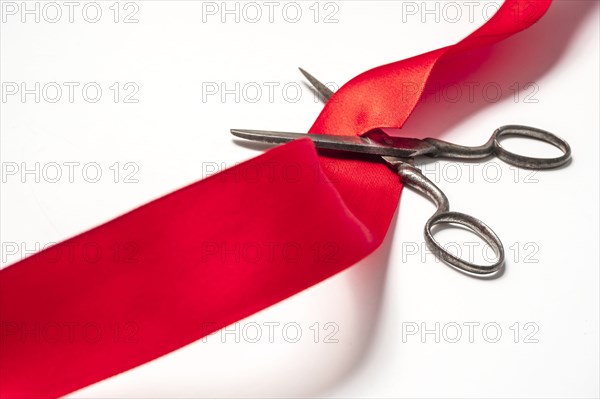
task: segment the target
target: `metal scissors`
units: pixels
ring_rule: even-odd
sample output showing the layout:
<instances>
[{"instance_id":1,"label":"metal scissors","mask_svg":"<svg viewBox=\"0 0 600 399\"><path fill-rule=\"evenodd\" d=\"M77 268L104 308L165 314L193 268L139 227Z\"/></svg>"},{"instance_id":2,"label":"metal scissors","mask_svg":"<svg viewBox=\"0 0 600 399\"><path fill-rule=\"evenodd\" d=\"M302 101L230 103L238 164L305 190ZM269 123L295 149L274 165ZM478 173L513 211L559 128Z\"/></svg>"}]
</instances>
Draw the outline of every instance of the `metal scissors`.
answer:
<instances>
[{"instance_id":1,"label":"metal scissors","mask_svg":"<svg viewBox=\"0 0 600 399\"><path fill-rule=\"evenodd\" d=\"M449 202L445 194L414 165L414 158L419 156L440 157L469 160L486 158L494 155L505 162L518 167L537 170L557 168L568 163L571 157L571 149L566 141L551 133L535 128L515 125L498 128L486 144L476 147L467 147L432 138L420 139L389 136L382 132L369 133L365 137L294 133L256 130L231 129L232 134L241 138L271 144L285 143L300 138L307 137L311 139L317 148L376 155L381 156L385 162L397 172L402 183L429 197L437 205L437 212L425 223L424 236L426 244L435 256L461 272L478 277L493 276L503 267L505 259L504 247L501 241L492 229L479 219L463 213L450 211ZM462 259L449 252L435 240L432 230L434 226L444 224L459 225L468 229L483 239L493 250L498 258L492 265L479 265ZM515 136L539 140L550 144L561 150L563 154L555 158L536 158L524 156L510 152L501 146L500 139L508 136ZM326 102L333 95L333 91L304 70L300 70Z\"/></svg>"}]
</instances>

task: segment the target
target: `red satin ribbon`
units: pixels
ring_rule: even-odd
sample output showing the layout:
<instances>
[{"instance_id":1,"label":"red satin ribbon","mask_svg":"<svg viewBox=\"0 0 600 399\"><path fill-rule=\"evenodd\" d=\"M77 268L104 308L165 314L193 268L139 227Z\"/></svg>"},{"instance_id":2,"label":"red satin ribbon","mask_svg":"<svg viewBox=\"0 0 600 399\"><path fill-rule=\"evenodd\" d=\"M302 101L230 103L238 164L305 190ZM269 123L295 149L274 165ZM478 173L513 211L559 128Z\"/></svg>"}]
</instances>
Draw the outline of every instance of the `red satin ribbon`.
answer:
<instances>
[{"instance_id":1,"label":"red satin ribbon","mask_svg":"<svg viewBox=\"0 0 600 399\"><path fill-rule=\"evenodd\" d=\"M297 293L354 264L382 244L402 191L396 175L382 165L362 160L317 156L311 141L301 140L272 150L248 162L162 198L0 271L0 396L5 397L57 397L155 359ZM507 0L497 14L476 32L458 44L372 70L357 77L340 89L326 106L310 131L335 134L360 134L379 127L401 127L414 108L431 73L448 56L464 56L465 51L494 43L536 22L548 8L550 1ZM409 97L399 92L404 82L418 83L419 90Z\"/></svg>"},{"instance_id":2,"label":"red satin ribbon","mask_svg":"<svg viewBox=\"0 0 600 399\"><path fill-rule=\"evenodd\" d=\"M483 26L457 44L404 60L375 68L357 76L347 83L332 96L311 129L315 133L346 135L349 131L360 135L372 130L384 127L393 128L401 128L414 110L424 91L432 73L437 68L442 68L441 64L460 57L465 57L473 50L496 43L528 27L539 20L551 5L551 0L506 0L496 14ZM475 67L467 63L459 66L463 69Z\"/></svg>"}]
</instances>

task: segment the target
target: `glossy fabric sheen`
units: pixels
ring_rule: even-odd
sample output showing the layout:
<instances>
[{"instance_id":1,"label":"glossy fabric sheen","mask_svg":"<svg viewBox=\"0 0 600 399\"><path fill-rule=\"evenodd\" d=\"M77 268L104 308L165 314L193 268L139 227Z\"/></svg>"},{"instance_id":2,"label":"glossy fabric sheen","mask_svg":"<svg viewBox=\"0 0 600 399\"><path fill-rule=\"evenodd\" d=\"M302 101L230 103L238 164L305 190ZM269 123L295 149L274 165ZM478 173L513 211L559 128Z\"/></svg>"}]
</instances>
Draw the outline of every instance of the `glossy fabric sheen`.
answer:
<instances>
[{"instance_id":1,"label":"glossy fabric sheen","mask_svg":"<svg viewBox=\"0 0 600 399\"><path fill-rule=\"evenodd\" d=\"M303 139L273 149L252 160L152 202L96 228L32 256L0 271L0 340L0 396L5 397L54 397L66 394L152 360L289 297L345 269L374 251L382 242L397 206L401 190L397 175L383 165L365 160L318 155L309 139ZM403 82L417 82L422 89L431 73L445 56L464 57L464 51L494 43L534 23L545 12L551 1L508 1L487 24L457 45L374 69L351 80L335 94L313 126L312 133L361 134L380 127L401 127L415 107L421 92L409 98L397 94ZM524 15L501 11L517 5Z\"/></svg>"},{"instance_id":2,"label":"glossy fabric sheen","mask_svg":"<svg viewBox=\"0 0 600 399\"><path fill-rule=\"evenodd\" d=\"M479 29L457 44L397 62L377 67L355 77L334 94L310 130L311 133L332 134L346 134L350 132L360 135L379 128L401 128L415 108L424 91L430 75L436 68L461 68L447 75L456 77L465 72L465 68L474 68L473 57L469 57L471 51L496 43L519 31L523 30L539 20L551 5L551 0L506 0L496 14ZM456 65L444 65L444 63L458 58L466 62Z\"/></svg>"}]
</instances>

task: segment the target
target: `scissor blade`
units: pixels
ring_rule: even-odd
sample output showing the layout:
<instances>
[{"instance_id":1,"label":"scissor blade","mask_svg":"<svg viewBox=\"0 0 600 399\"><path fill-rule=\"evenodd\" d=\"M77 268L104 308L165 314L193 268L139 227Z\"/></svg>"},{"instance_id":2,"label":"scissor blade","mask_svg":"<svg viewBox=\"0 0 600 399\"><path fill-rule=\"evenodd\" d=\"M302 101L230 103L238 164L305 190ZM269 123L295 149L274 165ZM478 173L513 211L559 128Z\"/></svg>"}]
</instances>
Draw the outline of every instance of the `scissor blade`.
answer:
<instances>
[{"instance_id":1,"label":"scissor blade","mask_svg":"<svg viewBox=\"0 0 600 399\"><path fill-rule=\"evenodd\" d=\"M366 137L352 136L344 136L313 134L309 134L256 130L231 129L231 133L235 136L249 140L272 144L277 144L286 143L301 138L310 138L317 148L328 149L340 151L396 157L409 158L418 155L419 150L418 146L406 146L410 148L400 148L374 141Z\"/></svg>"},{"instance_id":2,"label":"scissor blade","mask_svg":"<svg viewBox=\"0 0 600 399\"><path fill-rule=\"evenodd\" d=\"M322 83L313 76L303 69L299 68L300 72L302 73L315 89L323 98L326 101L328 101L334 93L329 87Z\"/></svg>"}]
</instances>

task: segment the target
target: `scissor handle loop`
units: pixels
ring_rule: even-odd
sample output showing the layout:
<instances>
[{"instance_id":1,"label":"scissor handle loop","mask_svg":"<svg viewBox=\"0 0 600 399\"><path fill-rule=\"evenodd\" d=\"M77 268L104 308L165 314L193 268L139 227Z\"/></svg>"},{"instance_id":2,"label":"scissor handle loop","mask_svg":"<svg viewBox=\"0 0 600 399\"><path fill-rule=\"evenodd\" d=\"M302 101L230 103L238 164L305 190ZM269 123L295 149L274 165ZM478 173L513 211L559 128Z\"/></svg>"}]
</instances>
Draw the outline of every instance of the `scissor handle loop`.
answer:
<instances>
[{"instance_id":1,"label":"scissor handle loop","mask_svg":"<svg viewBox=\"0 0 600 399\"><path fill-rule=\"evenodd\" d=\"M571 150L569 144L561 138L549 132L539 129L531 127L518 125L508 125L499 128L494 133L492 137L494 153L502 160L510 164L521 168L534 169L550 169L562 166L570 160L571 156ZM505 149L502 145L500 139L509 136L515 137L532 138L552 145L564 152L561 156L553 158L538 158L525 156L513 153Z\"/></svg>"},{"instance_id":2,"label":"scissor handle loop","mask_svg":"<svg viewBox=\"0 0 600 399\"><path fill-rule=\"evenodd\" d=\"M503 266L505 259L503 244L493 230L483 222L476 218L462 213L461 212L438 212L427 221L424 230L424 237L427 245L434 255L458 270L467 274L479 276L488 276L497 273ZM451 253L435 240L432 230L434 226L444 224L456 224L464 227L468 229L484 240L493 250L497 257L496 262L490 265L478 265L460 258Z\"/></svg>"},{"instance_id":3,"label":"scissor handle loop","mask_svg":"<svg viewBox=\"0 0 600 399\"><path fill-rule=\"evenodd\" d=\"M449 201L442 191L417 168L401 159L389 157L385 159L391 164L396 166L402 183L411 187L426 196L436 204L438 211L426 222L424 230L424 236L426 244L436 257L458 270L464 273L481 277L493 275L500 270L504 263L505 258L503 244L491 228L481 221L471 216L461 213L449 211ZM457 224L465 227L485 241L494 251L498 258L493 265L478 265L464 260L450 253L437 242L433 235L433 227L442 224Z\"/></svg>"}]
</instances>

